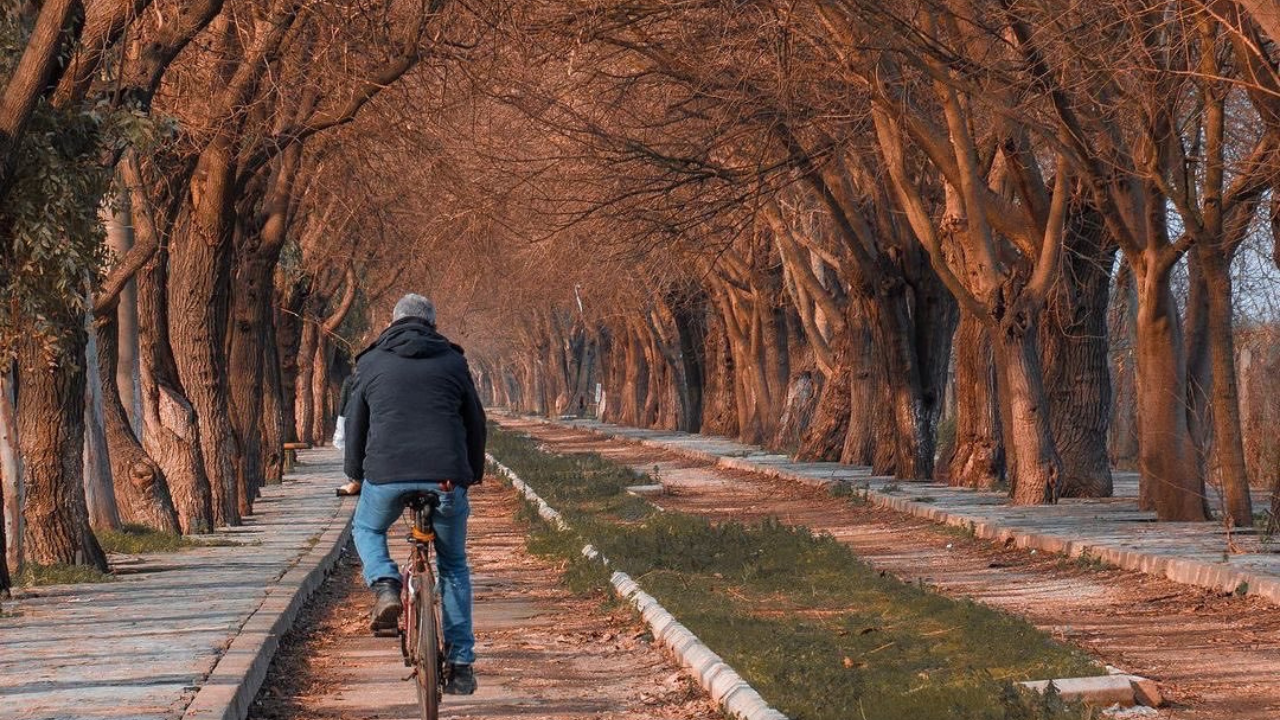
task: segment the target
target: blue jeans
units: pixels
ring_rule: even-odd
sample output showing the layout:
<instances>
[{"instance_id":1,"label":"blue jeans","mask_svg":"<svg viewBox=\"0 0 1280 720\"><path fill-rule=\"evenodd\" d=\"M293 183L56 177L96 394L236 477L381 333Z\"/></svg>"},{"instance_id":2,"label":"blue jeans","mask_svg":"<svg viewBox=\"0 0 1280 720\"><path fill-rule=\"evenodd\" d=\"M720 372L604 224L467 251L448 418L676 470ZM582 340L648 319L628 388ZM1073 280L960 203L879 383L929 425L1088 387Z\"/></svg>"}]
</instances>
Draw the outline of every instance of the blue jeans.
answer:
<instances>
[{"instance_id":1,"label":"blue jeans","mask_svg":"<svg viewBox=\"0 0 1280 720\"><path fill-rule=\"evenodd\" d=\"M441 494L441 503L434 513L435 548L443 611L442 626L447 658L449 663L468 664L474 663L474 637L472 625L472 589L465 548L467 520L470 508L466 488L458 488L446 493L441 493L437 482L399 482L378 485L366 481L363 485L353 520L353 538L363 565L363 575L367 585L372 585L376 580L392 578L399 582L400 573L388 550L387 531L402 515L405 505L403 495L410 492L431 491Z\"/></svg>"}]
</instances>

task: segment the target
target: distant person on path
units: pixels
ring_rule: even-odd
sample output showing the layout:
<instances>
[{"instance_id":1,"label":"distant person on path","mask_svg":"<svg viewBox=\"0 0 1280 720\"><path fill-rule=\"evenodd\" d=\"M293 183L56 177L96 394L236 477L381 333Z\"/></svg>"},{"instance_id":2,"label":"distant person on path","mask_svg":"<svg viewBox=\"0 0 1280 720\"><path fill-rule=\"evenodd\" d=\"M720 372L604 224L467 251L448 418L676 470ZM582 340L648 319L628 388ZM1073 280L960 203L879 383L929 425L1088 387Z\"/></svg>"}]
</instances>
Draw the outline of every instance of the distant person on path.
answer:
<instances>
[{"instance_id":1,"label":"distant person on path","mask_svg":"<svg viewBox=\"0 0 1280 720\"><path fill-rule=\"evenodd\" d=\"M336 422L332 441L332 445L339 451L345 451L345 409L356 381L356 375L354 371L343 380L340 390L338 406L339 415ZM360 494L361 480L350 480L335 490L338 497L347 496L355 496Z\"/></svg>"},{"instance_id":2,"label":"distant person on path","mask_svg":"<svg viewBox=\"0 0 1280 720\"><path fill-rule=\"evenodd\" d=\"M363 565L364 579L377 596L370 620L373 630L394 628L402 610L400 573L388 550L386 532L404 512L404 494L425 491L439 492L442 501L435 515L435 542L443 609L442 627L448 665L445 693L470 694L475 691L471 580L465 551L469 485L480 482L485 468L486 419L462 350L437 332L434 303L418 294L407 294L394 307L392 323L370 347L357 356L356 379L345 412L345 474L353 481L364 480L353 522L353 537Z\"/></svg>"}]
</instances>

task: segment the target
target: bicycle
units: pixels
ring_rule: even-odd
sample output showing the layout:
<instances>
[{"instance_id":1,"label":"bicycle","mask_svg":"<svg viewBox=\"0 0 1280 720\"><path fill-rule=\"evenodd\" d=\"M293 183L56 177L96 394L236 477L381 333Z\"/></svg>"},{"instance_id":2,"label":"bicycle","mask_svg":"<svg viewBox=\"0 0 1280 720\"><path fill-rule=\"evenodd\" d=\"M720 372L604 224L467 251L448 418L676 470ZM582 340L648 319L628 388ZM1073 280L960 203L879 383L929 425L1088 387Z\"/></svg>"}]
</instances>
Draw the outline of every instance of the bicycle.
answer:
<instances>
[{"instance_id":1,"label":"bicycle","mask_svg":"<svg viewBox=\"0 0 1280 720\"><path fill-rule=\"evenodd\" d=\"M431 550L434 539L433 516L440 503L440 496L431 490L409 493L406 499L407 512L412 512L413 520L407 539L410 545L409 558L402 571L402 604L404 608L397 628L393 631L381 631L378 635L399 635L405 665L414 669L407 679L414 679L423 720L438 720L440 703L443 693L442 681L445 659L442 637L440 599L431 562Z\"/></svg>"}]
</instances>

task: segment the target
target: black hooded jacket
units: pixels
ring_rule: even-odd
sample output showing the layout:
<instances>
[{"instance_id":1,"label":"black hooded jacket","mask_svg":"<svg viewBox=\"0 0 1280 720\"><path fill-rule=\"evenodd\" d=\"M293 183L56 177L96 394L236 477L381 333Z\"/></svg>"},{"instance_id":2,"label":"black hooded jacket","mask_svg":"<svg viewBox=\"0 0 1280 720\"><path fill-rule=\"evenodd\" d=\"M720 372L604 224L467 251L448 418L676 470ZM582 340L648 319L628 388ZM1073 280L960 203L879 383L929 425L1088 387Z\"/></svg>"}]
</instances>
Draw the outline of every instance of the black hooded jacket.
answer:
<instances>
[{"instance_id":1,"label":"black hooded jacket","mask_svg":"<svg viewBox=\"0 0 1280 720\"><path fill-rule=\"evenodd\" d=\"M450 343L429 324L419 318L405 318L392 324L372 345L357 357L356 380L345 408L345 471L348 477L377 484L412 481L451 481L466 487L482 479L485 465L486 419L461 347Z\"/></svg>"}]
</instances>

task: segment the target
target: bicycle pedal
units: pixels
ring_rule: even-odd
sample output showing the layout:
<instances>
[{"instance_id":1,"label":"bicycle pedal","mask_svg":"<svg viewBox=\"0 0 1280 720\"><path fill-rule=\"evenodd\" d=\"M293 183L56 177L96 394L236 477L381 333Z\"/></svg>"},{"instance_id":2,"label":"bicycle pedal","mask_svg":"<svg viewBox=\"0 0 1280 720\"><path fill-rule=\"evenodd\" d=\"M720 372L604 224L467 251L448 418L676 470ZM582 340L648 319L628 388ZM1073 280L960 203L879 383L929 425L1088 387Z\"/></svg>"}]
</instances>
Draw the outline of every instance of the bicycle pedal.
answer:
<instances>
[{"instance_id":1,"label":"bicycle pedal","mask_svg":"<svg viewBox=\"0 0 1280 720\"><path fill-rule=\"evenodd\" d=\"M387 637L391 638L398 637L400 633L399 628L385 628L383 629L375 630L373 634L377 637Z\"/></svg>"}]
</instances>

